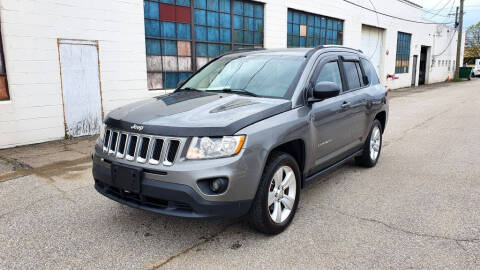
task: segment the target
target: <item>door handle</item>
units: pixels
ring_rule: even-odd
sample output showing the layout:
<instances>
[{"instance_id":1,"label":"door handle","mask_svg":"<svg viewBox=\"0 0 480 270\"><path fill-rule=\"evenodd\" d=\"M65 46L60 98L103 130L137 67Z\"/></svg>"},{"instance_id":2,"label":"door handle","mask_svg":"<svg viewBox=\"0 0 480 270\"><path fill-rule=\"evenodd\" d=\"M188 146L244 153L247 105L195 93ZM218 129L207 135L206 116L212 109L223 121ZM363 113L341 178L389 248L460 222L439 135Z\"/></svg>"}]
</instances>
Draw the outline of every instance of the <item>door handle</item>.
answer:
<instances>
[{"instance_id":1,"label":"door handle","mask_svg":"<svg viewBox=\"0 0 480 270\"><path fill-rule=\"evenodd\" d=\"M349 108L351 106L351 102L345 101L344 101L341 106L341 108L346 109L344 108Z\"/></svg>"}]
</instances>

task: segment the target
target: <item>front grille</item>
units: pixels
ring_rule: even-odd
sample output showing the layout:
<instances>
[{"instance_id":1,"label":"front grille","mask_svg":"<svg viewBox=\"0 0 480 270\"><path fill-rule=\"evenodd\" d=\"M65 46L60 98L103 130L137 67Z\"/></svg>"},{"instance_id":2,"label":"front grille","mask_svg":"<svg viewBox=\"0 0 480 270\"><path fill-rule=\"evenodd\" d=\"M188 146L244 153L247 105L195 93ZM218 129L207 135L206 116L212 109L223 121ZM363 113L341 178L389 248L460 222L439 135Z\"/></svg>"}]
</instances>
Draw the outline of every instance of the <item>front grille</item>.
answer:
<instances>
[{"instance_id":1,"label":"front grille","mask_svg":"<svg viewBox=\"0 0 480 270\"><path fill-rule=\"evenodd\" d=\"M113 156L119 159L125 159L129 161L143 163L147 163L155 165L161 164L165 166L172 166L179 157L180 153L185 142L185 138L177 137L169 137L139 134L106 128L103 146L103 151L109 155Z\"/></svg>"}]
</instances>

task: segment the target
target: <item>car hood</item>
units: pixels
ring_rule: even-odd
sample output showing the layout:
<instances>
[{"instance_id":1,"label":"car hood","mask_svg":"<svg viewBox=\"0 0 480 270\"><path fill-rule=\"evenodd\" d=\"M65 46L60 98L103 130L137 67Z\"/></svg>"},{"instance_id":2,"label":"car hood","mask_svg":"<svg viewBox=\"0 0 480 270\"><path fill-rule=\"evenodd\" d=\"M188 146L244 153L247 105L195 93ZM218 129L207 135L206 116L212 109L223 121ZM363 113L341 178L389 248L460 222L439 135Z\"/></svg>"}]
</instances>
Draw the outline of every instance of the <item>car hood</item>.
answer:
<instances>
[{"instance_id":1,"label":"car hood","mask_svg":"<svg viewBox=\"0 0 480 270\"><path fill-rule=\"evenodd\" d=\"M133 103L117 108L108 114L105 121L107 126L133 132L155 135L170 136L217 136L232 135L244 127L291 109L291 101L282 99L251 97L233 94L192 91L182 91Z\"/></svg>"}]
</instances>

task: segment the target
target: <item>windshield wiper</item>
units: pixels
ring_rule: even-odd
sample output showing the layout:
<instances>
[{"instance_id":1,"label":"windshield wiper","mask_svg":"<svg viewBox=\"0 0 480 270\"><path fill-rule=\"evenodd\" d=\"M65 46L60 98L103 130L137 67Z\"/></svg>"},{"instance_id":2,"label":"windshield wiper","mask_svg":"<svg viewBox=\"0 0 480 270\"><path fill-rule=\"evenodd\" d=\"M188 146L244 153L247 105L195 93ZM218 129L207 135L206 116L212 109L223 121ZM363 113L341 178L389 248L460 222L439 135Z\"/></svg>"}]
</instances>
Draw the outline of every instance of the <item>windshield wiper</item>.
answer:
<instances>
[{"instance_id":1,"label":"windshield wiper","mask_svg":"<svg viewBox=\"0 0 480 270\"><path fill-rule=\"evenodd\" d=\"M201 92L202 90L199 90L195 88L189 87L185 87L187 88L180 88L175 91L194 91L199 92L199 91Z\"/></svg>"},{"instance_id":2,"label":"windshield wiper","mask_svg":"<svg viewBox=\"0 0 480 270\"><path fill-rule=\"evenodd\" d=\"M258 97L258 95L254 93L244 89L239 89L223 88L225 89L213 90L206 90L209 92L218 92L231 93L235 93L247 95L255 97Z\"/></svg>"}]
</instances>

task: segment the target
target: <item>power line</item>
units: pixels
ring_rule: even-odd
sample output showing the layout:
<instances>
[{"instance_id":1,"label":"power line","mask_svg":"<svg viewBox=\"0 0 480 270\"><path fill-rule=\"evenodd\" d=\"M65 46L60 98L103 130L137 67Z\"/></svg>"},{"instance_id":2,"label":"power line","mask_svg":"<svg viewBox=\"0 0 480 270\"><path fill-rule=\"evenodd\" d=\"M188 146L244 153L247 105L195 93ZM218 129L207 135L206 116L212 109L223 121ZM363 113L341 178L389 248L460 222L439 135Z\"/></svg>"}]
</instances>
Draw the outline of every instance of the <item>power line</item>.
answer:
<instances>
[{"instance_id":1,"label":"power line","mask_svg":"<svg viewBox=\"0 0 480 270\"><path fill-rule=\"evenodd\" d=\"M369 56L369 60L372 60L376 53L379 46L380 40L380 25L378 13L376 13L377 27L377 41L375 49L372 54L373 55ZM372 1L373 0L369 0L370 3L375 11L376 11L376 8Z\"/></svg>"},{"instance_id":2,"label":"power line","mask_svg":"<svg viewBox=\"0 0 480 270\"><path fill-rule=\"evenodd\" d=\"M355 3L348 0L343 0L343 1L355 6L356 6L369 11L374 12L381 15L409 22L423 24L449 24L454 22L444 23L426 22L418 21L402 18L392 15L377 11L371 9Z\"/></svg>"},{"instance_id":3,"label":"power line","mask_svg":"<svg viewBox=\"0 0 480 270\"><path fill-rule=\"evenodd\" d=\"M452 12L455 6L455 1L453 1L450 9L448 12L449 16L451 15L455 15L456 14L452 14ZM447 19L448 20L450 19L448 18L444 21L442 22L445 23L446 23Z\"/></svg>"},{"instance_id":4,"label":"power line","mask_svg":"<svg viewBox=\"0 0 480 270\"><path fill-rule=\"evenodd\" d=\"M440 1L438 1L435 6L431 7L433 8L428 11L432 11L430 12L435 11L436 11L435 8L439 6L444 0ZM425 9L424 11L426 11Z\"/></svg>"},{"instance_id":5,"label":"power line","mask_svg":"<svg viewBox=\"0 0 480 270\"><path fill-rule=\"evenodd\" d=\"M434 17L437 16L444 17L448 18L452 16L453 15L444 15L436 14L433 12L431 12L427 10L422 10L426 13L427 13L435 15Z\"/></svg>"},{"instance_id":6,"label":"power line","mask_svg":"<svg viewBox=\"0 0 480 270\"><path fill-rule=\"evenodd\" d=\"M431 19L439 15L447 6L451 1L452 3L452 0L449 0L449 1L445 3L445 4L440 10L433 14L434 15L429 18L430 19ZM456 1L453 1L453 5L455 2Z\"/></svg>"}]
</instances>

